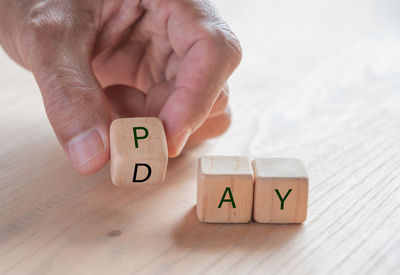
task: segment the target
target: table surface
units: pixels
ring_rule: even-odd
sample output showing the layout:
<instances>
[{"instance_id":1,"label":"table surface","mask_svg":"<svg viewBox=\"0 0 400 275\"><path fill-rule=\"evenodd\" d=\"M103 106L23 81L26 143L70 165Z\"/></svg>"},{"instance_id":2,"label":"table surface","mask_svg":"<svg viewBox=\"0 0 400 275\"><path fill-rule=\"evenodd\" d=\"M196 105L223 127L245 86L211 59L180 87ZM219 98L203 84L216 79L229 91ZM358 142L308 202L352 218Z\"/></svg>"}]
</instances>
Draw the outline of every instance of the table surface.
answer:
<instances>
[{"instance_id":1,"label":"table surface","mask_svg":"<svg viewBox=\"0 0 400 275\"><path fill-rule=\"evenodd\" d=\"M215 4L241 40L244 51L243 63L231 79L233 123L226 135L185 152L180 158L170 160L165 185L121 190L111 184L108 166L97 174L89 176L78 175L69 165L46 118L38 89L30 73L17 66L1 51L0 58L0 274L204 274L274 274L396 274L400 274L400 38L400 2L396 0L338 0L322 1L218 0ZM231 224L201 224L196 217L196 162L201 155L231 155L296 157L303 160L310 174L309 213L307 221L301 225Z\"/></svg>"}]
</instances>

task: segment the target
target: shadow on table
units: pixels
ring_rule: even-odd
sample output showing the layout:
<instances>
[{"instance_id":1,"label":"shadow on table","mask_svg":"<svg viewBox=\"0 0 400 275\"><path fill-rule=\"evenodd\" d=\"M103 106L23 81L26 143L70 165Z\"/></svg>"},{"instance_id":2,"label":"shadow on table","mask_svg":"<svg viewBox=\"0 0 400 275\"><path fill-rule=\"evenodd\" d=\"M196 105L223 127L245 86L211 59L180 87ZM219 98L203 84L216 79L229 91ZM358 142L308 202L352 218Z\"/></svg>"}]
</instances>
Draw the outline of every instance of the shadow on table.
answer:
<instances>
[{"instance_id":1,"label":"shadow on table","mask_svg":"<svg viewBox=\"0 0 400 275\"><path fill-rule=\"evenodd\" d=\"M4 163L3 169L14 170L13 177L2 185L3 204L7 206L2 212L15 213L0 223L4 237L0 239L0 246L32 226L38 230L35 240L45 243L54 236L68 240L69 248L74 251L77 246L91 247L92 245L111 240L115 242L121 239L121 246L131 248L136 242L148 239L152 236L165 234L165 229L159 226L157 221L169 228L165 236L171 234L173 243L178 249L192 250L197 249L217 252L234 247L241 249L253 249L257 247L264 250L282 246L295 238L302 230L302 225L269 225L252 223L246 224L205 224L198 221L194 205L188 212L185 208L195 204L197 157L196 149L176 159L171 159L169 163L166 183L159 186L144 186L140 188L124 189L113 186L110 181L108 167L92 176L79 175L71 168L62 151L54 138L48 136L44 139L31 140L22 146L9 162ZM25 184L29 177L29 185Z\"/></svg>"},{"instance_id":2,"label":"shadow on table","mask_svg":"<svg viewBox=\"0 0 400 275\"><path fill-rule=\"evenodd\" d=\"M303 224L262 224L253 222L244 224L220 224L202 223L198 221L196 214L196 206L193 206L186 214L181 221L176 227L174 231L174 235L175 245L185 249L198 250L210 252L214 251L219 252L223 250L235 248L244 250L249 249L253 250L257 249L265 251L284 246L296 238L304 229Z\"/></svg>"}]
</instances>

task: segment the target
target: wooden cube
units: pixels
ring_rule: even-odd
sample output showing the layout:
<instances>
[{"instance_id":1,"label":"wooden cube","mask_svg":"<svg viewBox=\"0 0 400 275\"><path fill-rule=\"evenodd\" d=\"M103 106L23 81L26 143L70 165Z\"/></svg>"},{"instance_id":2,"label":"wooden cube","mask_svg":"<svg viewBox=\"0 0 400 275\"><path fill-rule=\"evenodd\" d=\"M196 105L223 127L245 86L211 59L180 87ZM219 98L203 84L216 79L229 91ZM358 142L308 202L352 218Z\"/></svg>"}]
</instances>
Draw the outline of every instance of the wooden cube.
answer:
<instances>
[{"instance_id":1,"label":"wooden cube","mask_svg":"<svg viewBox=\"0 0 400 275\"><path fill-rule=\"evenodd\" d=\"M110 166L111 170L111 176L113 184L122 187L128 187L146 184L160 183L164 181L168 159L168 152L166 138L162 122L157 118L149 117L147 118L123 118L114 120L111 125L110 130L110 146L111 162Z\"/></svg>"},{"instance_id":2,"label":"wooden cube","mask_svg":"<svg viewBox=\"0 0 400 275\"><path fill-rule=\"evenodd\" d=\"M255 177L253 217L256 222L263 223L301 223L306 220L307 212L308 190L308 176L305 168L303 164L300 160L287 158L259 158L252 161Z\"/></svg>"},{"instance_id":3,"label":"wooden cube","mask_svg":"<svg viewBox=\"0 0 400 275\"><path fill-rule=\"evenodd\" d=\"M253 200L254 179L250 161L246 157L232 156L208 156L199 159L198 168L197 199L197 214L198 218L201 222L216 223L245 223L251 221Z\"/></svg>"}]
</instances>

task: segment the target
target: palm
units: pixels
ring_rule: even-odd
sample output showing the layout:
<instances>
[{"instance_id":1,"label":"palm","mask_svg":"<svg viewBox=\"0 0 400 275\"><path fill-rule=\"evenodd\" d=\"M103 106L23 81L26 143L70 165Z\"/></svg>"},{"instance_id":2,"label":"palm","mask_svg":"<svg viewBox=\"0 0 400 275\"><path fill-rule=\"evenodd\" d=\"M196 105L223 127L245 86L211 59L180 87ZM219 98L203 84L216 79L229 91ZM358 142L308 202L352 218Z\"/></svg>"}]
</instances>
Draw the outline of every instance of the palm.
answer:
<instances>
[{"instance_id":1,"label":"palm","mask_svg":"<svg viewBox=\"0 0 400 275\"><path fill-rule=\"evenodd\" d=\"M207 1L177 0L179 1L143 1L144 13L136 7L131 7L120 15L121 7L110 7L118 12L112 18L100 17L105 19L101 22L102 30L96 39L92 64L95 75L103 87L114 117L158 116L164 122L170 154L174 156L178 152L177 148L186 142L187 133L191 134L189 142L196 143L207 138L222 134L230 124L230 113L227 107L228 89L225 82L240 61L241 50L237 40L226 24L214 11ZM133 0L122 0L122 4L118 1L108 1L114 5L128 5Z\"/></svg>"},{"instance_id":2,"label":"palm","mask_svg":"<svg viewBox=\"0 0 400 275\"><path fill-rule=\"evenodd\" d=\"M166 79L166 73L168 65L168 58L173 52L171 45L166 34L166 30L162 30L163 33L152 34L150 30L147 30L140 26L131 28L128 38L122 36L118 37L118 40L113 42L115 48L109 48L104 50L95 61L95 70L102 85L107 86L117 84L123 84L135 87L143 91L145 91L155 84Z\"/></svg>"},{"instance_id":3,"label":"palm","mask_svg":"<svg viewBox=\"0 0 400 275\"><path fill-rule=\"evenodd\" d=\"M177 74L177 68L182 59L173 49L172 44L180 41L170 41L166 26L161 15L157 14L152 14L149 16L141 16L135 23L122 33L117 35L109 35L112 37L105 37L100 41L105 41L110 46L104 46L105 43L97 45L94 51L97 52L96 57L93 61L93 65L96 76L103 87L108 87L114 85L123 85L126 87L115 87L111 89L112 96L110 99L115 112L122 116L135 115L157 115L174 87L174 80ZM126 100L128 92L130 100ZM146 104L142 103L144 99Z\"/></svg>"}]
</instances>

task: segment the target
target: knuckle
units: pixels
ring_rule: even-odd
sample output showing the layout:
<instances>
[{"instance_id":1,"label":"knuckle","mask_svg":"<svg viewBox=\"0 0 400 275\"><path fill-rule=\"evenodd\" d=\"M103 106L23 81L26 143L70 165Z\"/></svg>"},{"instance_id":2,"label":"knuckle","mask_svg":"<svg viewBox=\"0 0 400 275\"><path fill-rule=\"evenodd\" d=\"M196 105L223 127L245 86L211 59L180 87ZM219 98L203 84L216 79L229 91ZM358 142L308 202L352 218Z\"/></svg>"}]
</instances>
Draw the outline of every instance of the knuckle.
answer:
<instances>
[{"instance_id":1,"label":"knuckle","mask_svg":"<svg viewBox=\"0 0 400 275\"><path fill-rule=\"evenodd\" d=\"M226 56L226 57L232 64L235 68L239 64L242 58L242 49L239 41L228 25L217 13L213 4L206 0L184 1L174 0L176 1L170 1L171 10L177 11L177 14L186 14L186 16L190 17L192 21L196 23L196 37L197 41L202 40L206 40Z\"/></svg>"},{"instance_id":2,"label":"knuckle","mask_svg":"<svg viewBox=\"0 0 400 275\"><path fill-rule=\"evenodd\" d=\"M225 23L223 23L215 30L216 34L215 36L217 40L221 45L226 53L236 66L239 64L242 58L242 49L239 41L237 37Z\"/></svg>"},{"instance_id":3,"label":"knuckle","mask_svg":"<svg viewBox=\"0 0 400 275\"><path fill-rule=\"evenodd\" d=\"M234 59L235 64L237 67L240 63L243 55L242 48L239 41L237 37L232 33L232 37L231 35L230 39L226 40L227 44L229 45L233 52L232 51L232 56Z\"/></svg>"},{"instance_id":4,"label":"knuckle","mask_svg":"<svg viewBox=\"0 0 400 275\"><path fill-rule=\"evenodd\" d=\"M60 90L62 91L73 90L90 92L92 89L88 84L86 79L85 79L84 75L74 68L72 68L65 66L58 66L53 68L52 68L46 73L47 77L44 83L45 87L49 90Z\"/></svg>"},{"instance_id":5,"label":"knuckle","mask_svg":"<svg viewBox=\"0 0 400 275\"><path fill-rule=\"evenodd\" d=\"M198 103L196 103L201 114L208 115L210 112L215 102L215 98L214 95L206 93L204 94L202 94L201 99Z\"/></svg>"},{"instance_id":6,"label":"knuckle","mask_svg":"<svg viewBox=\"0 0 400 275\"><path fill-rule=\"evenodd\" d=\"M225 110L228 105L229 97L227 93L228 92L222 91L219 96L215 104L215 107L213 108L218 108L218 110Z\"/></svg>"},{"instance_id":7,"label":"knuckle","mask_svg":"<svg viewBox=\"0 0 400 275\"><path fill-rule=\"evenodd\" d=\"M182 89L183 91L180 95L180 101L197 114L195 115L202 117L206 117L210 112L214 104L217 99L217 94L211 93L198 93L192 89L186 86L181 86L183 87L178 87L178 89Z\"/></svg>"},{"instance_id":8,"label":"knuckle","mask_svg":"<svg viewBox=\"0 0 400 275\"><path fill-rule=\"evenodd\" d=\"M156 0L152 2L155 3L161 3L166 4L169 10L175 11L178 14L188 14L192 9L192 12L196 12L194 8L192 6L195 4L188 1L172 0ZM161 5L157 5L158 7Z\"/></svg>"},{"instance_id":9,"label":"knuckle","mask_svg":"<svg viewBox=\"0 0 400 275\"><path fill-rule=\"evenodd\" d=\"M58 124L61 122L64 122L70 119L79 115L78 109L79 108L75 107L81 103L79 97L72 97L68 94L61 91L62 90L58 90L53 92L45 99L46 111L49 118L54 122Z\"/></svg>"},{"instance_id":10,"label":"knuckle","mask_svg":"<svg viewBox=\"0 0 400 275\"><path fill-rule=\"evenodd\" d=\"M89 27L94 20L93 13L88 9L81 9L77 8L73 1L42 1L37 2L31 9L27 17L27 26L36 41L43 41L43 38L50 38L53 40L65 40L65 37L70 37L70 35L76 34Z\"/></svg>"},{"instance_id":11,"label":"knuckle","mask_svg":"<svg viewBox=\"0 0 400 275\"><path fill-rule=\"evenodd\" d=\"M89 106L97 103L93 95L93 91L76 72L68 68L58 68L51 71L47 80L44 85L44 98L47 114L51 120L58 124L63 124L80 116L82 112L82 106Z\"/></svg>"},{"instance_id":12,"label":"knuckle","mask_svg":"<svg viewBox=\"0 0 400 275\"><path fill-rule=\"evenodd\" d=\"M226 22L220 20L216 20L211 24L203 24L202 31L205 38L209 40L211 44L221 52L222 52L227 59L232 63L234 67L238 66L242 58L242 48L240 43L237 37L229 27Z\"/></svg>"}]
</instances>

